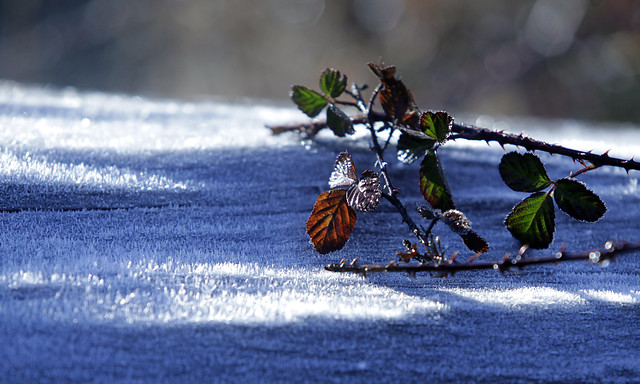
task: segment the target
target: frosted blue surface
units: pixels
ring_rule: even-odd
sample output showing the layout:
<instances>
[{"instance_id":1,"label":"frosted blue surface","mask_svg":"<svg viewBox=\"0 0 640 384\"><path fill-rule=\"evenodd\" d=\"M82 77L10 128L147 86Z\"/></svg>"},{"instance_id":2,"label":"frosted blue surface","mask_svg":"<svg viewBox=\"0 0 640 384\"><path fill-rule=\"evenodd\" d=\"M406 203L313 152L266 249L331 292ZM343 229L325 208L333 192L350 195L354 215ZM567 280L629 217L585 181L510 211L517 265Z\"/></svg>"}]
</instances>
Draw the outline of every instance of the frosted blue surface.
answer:
<instances>
[{"instance_id":1,"label":"frosted blue surface","mask_svg":"<svg viewBox=\"0 0 640 384\"><path fill-rule=\"evenodd\" d=\"M640 254L624 256L605 268L580 262L531 268L506 276L496 272L460 273L447 279L389 274L364 278L325 272L322 265L359 256L362 262L389 263L409 235L398 214L384 201L375 213L360 213L352 238L341 252L323 256L312 250L303 227L317 195L326 189L336 154L348 148L359 172L374 165L364 135L340 141L323 134L312 144L294 134L272 137L263 124L304 119L295 108L147 100L119 95L38 89L3 82L0 91L0 299L0 382L134 382L350 382L635 382L640 376ZM518 247L501 223L512 206L526 195L511 191L500 181L497 166L503 151L499 146L465 142L449 144L440 152L456 202L492 246L484 260L500 258ZM640 242L640 173L603 168L581 178L606 202L609 212L596 224L579 223L558 212L556 239L549 252L563 244L573 251L602 246L609 239ZM635 127L606 127L570 121L500 120L479 116L478 123L586 150L611 149L611 155L626 157L640 154L640 131ZM416 176L418 167L398 164L389 153L390 169L407 207L420 202ZM564 176L579 166L558 156L542 156L552 179ZM464 249L461 242L442 227L436 228L448 253Z\"/></svg>"}]
</instances>

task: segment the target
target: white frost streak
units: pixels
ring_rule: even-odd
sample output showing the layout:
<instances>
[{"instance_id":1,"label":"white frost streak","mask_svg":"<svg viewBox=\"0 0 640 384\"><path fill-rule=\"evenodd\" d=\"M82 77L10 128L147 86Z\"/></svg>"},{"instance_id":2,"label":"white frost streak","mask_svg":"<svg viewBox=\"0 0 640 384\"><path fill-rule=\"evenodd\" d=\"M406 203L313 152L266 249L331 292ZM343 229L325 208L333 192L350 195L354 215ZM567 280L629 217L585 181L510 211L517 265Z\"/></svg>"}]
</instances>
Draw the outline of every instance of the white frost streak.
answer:
<instances>
[{"instance_id":1,"label":"white frost streak","mask_svg":"<svg viewBox=\"0 0 640 384\"><path fill-rule=\"evenodd\" d=\"M145 172L134 172L127 169L114 166L99 167L89 164L75 164L58 160L52 160L27 153L21 156L6 150L0 153L0 178L1 182L28 183L38 183L56 186L59 190L66 185L78 185L91 188L98 188L104 190L127 188L133 190L180 190L187 189L190 185L183 182L177 182L167 177Z\"/></svg>"},{"instance_id":2,"label":"white frost streak","mask_svg":"<svg viewBox=\"0 0 640 384\"><path fill-rule=\"evenodd\" d=\"M356 277L306 271L266 268L253 264L234 264L230 263L186 265L171 262L159 265L152 263L128 266L124 274L103 277L91 274L54 274L47 276L40 272L21 271L10 276L0 276L0 282L9 286L16 293L31 297L42 295L42 300L31 300L26 303L18 302L7 303L6 310L18 315L26 310L40 312L41 316L60 322L91 322L116 321L126 323L197 323L208 322L232 324L267 324L276 325L302 321L312 318L327 318L333 320L386 320L397 319L416 314L437 314L447 310L446 305L396 292L388 288L372 286Z\"/></svg>"}]
</instances>

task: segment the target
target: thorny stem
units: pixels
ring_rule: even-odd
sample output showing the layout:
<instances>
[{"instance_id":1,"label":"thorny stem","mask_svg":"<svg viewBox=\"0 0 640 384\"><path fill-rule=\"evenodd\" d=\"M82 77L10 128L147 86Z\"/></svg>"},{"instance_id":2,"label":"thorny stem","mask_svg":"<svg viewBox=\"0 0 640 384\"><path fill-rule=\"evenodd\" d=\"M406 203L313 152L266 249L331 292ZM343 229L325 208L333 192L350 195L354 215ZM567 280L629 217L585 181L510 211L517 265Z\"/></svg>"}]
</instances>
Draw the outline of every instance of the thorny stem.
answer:
<instances>
[{"instance_id":1,"label":"thorny stem","mask_svg":"<svg viewBox=\"0 0 640 384\"><path fill-rule=\"evenodd\" d=\"M576 253L565 252L563 249L550 256L531 258L519 256L511 259L507 254L501 261L487 262L473 262L459 263L450 259L440 264L422 263L417 265L413 264L403 264L391 263L387 265L375 264L359 264L342 262L338 264L330 264L325 266L325 270L336 272L344 272L360 274L364 276L368 273L395 272L405 272L413 276L419 272L433 272L447 275L462 271L483 270L496 270L504 272L514 268L522 268L527 266L545 264L554 264L565 261L576 261L581 260L596 263L607 263L619 255L640 251L640 244L616 243L608 240L602 250L593 250Z\"/></svg>"},{"instance_id":2,"label":"thorny stem","mask_svg":"<svg viewBox=\"0 0 640 384\"><path fill-rule=\"evenodd\" d=\"M448 138L453 140L457 139L478 140L487 142L492 141L498 142L502 146L509 144L525 148L530 151L538 150L552 154L558 154L572 158L574 160L583 160L591 162L597 167L605 165L624 168L627 172L630 170L640 170L640 163L633 159L627 160L611 157L608 155L608 151L600 155L595 154L590 151L582 151L571 149L555 144L551 144L520 135L511 134L500 131L493 131L488 129L469 126L454 123L452 129L453 134Z\"/></svg>"},{"instance_id":3,"label":"thorny stem","mask_svg":"<svg viewBox=\"0 0 640 384\"><path fill-rule=\"evenodd\" d=\"M633 159L626 160L609 156L608 151L600 155L592 153L591 151L581 151L564 147L559 145L548 143L523 136L522 134L518 135L473 126L454 123L452 127L452 134L448 140L464 139L477 141L496 142L502 146L508 144L524 148L531 151L539 151L566 156L576 160L583 160L588 161L597 166L611 166L623 168L627 171L633 170L640 171L640 162ZM303 123L275 126L270 127L274 134L278 134L289 131L301 131L311 136L315 135L318 131L326 127L326 121L317 121L312 123ZM386 114L373 112L366 116L362 116L352 119L354 124L367 124L372 116L375 122L383 121L387 122L391 120Z\"/></svg>"}]
</instances>

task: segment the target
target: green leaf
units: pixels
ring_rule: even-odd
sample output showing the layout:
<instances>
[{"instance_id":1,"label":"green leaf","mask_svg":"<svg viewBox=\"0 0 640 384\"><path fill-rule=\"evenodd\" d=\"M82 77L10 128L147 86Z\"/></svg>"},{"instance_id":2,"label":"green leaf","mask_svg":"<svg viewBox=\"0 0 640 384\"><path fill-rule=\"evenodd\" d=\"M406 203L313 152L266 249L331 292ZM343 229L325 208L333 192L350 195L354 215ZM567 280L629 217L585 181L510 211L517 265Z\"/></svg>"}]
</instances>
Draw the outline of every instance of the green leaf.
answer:
<instances>
[{"instance_id":1,"label":"green leaf","mask_svg":"<svg viewBox=\"0 0 640 384\"><path fill-rule=\"evenodd\" d=\"M298 108L308 116L313 117L317 116L327 104L325 97L314 91L303 86L294 85L292 89L291 96L292 100L297 104Z\"/></svg>"},{"instance_id":2,"label":"green leaf","mask_svg":"<svg viewBox=\"0 0 640 384\"><path fill-rule=\"evenodd\" d=\"M538 249L547 248L553 240L553 235L555 228L555 212L552 198L547 193L541 192L536 192L522 201L514 207L510 214L505 218L505 225L514 237L524 244L528 244L529 247Z\"/></svg>"},{"instance_id":3,"label":"green leaf","mask_svg":"<svg viewBox=\"0 0 640 384\"><path fill-rule=\"evenodd\" d=\"M399 138L397 145L397 158L404 163L409 164L426 155L428 151L433 149L436 142L435 140L427 139L421 139L413 136L407 133L402 133Z\"/></svg>"},{"instance_id":4,"label":"green leaf","mask_svg":"<svg viewBox=\"0 0 640 384\"><path fill-rule=\"evenodd\" d=\"M428 112L423 113L420 118L420 127L422 131L440 143L443 143L451 132L451 127L453 123L453 118L447 113L442 111L436 112Z\"/></svg>"},{"instance_id":5,"label":"green leaf","mask_svg":"<svg viewBox=\"0 0 640 384\"><path fill-rule=\"evenodd\" d=\"M345 74L341 79L341 73L336 70L331 68L327 68L322 72L320 80L320 87L323 92L333 98L340 96L345 89L347 82L347 78Z\"/></svg>"},{"instance_id":6,"label":"green leaf","mask_svg":"<svg viewBox=\"0 0 640 384\"><path fill-rule=\"evenodd\" d=\"M435 209L439 209L444 212L455 208L450 190L445 177L444 172L438 157L435 151L429 151L424 158L420 167L420 190L426 201Z\"/></svg>"},{"instance_id":7,"label":"green leaf","mask_svg":"<svg viewBox=\"0 0 640 384\"><path fill-rule=\"evenodd\" d=\"M520 154L516 152L510 152L502 157L499 167L500 175L507 186L516 191L525 192L534 192L539 191L551 185L551 182L542 163L538 157L530 153Z\"/></svg>"},{"instance_id":8,"label":"green leaf","mask_svg":"<svg viewBox=\"0 0 640 384\"><path fill-rule=\"evenodd\" d=\"M331 103L326 113L327 119L327 124L336 136L343 137L347 134L352 134L355 132L352 120L341 110Z\"/></svg>"},{"instance_id":9,"label":"green leaf","mask_svg":"<svg viewBox=\"0 0 640 384\"><path fill-rule=\"evenodd\" d=\"M576 180L567 178L557 180L554 195L556 203L560 209L575 219L590 222L594 222L600 219L605 213L607 209L605 205L597 195L591 191L582 183Z\"/></svg>"}]
</instances>

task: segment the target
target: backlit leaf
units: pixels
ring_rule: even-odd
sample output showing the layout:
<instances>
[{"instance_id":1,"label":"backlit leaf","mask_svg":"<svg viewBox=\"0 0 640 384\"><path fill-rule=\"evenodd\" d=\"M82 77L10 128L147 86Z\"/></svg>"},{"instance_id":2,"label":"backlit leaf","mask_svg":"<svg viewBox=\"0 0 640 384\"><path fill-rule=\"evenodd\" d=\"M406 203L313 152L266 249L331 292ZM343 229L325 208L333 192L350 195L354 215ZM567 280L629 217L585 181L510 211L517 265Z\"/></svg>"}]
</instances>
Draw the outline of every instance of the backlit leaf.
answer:
<instances>
[{"instance_id":1,"label":"backlit leaf","mask_svg":"<svg viewBox=\"0 0 640 384\"><path fill-rule=\"evenodd\" d=\"M441 143L444 142L450 133L453 122L453 118L447 113L443 111L433 112L428 111L421 114L419 123L420 128L424 133Z\"/></svg>"},{"instance_id":2,"label":"backlit leaf","mask_svg":"<svg viewBox=\"0 0 640 384\"><path fill-rule=\"evenodd\" d=\"M333 99L341 95L345 88L347 83L347 79L346 75L342 76L340 72L336 70L331 68L327 68L322 72L320 80L320 88L326 95L330 95Z\"/></svg>"},{"instance_id":3,"label":"backlit leaf","mask_svg":"<svg viewBox=\"0 0 640 384\"><path fill-rule=\"evenodd\" d=\"M393 80L395 75L396 70L396 66L384 66L384 64L378 65L374 63L370 62L368 65L374 74L382 81L386 81Z\"/></svg>"},{"instance_id":4,"label":"backlit leaf","mask_svg":"<svg viewBox=\"0 0 640 384\"><path fill-rule=\"evenodd\" d=\"M332 172L330 176L329 183L330 188L342 187L346 186L347 187L358 182L355 166L352 158L348 152L344 151L338 155Z\"/></svg>"},{"instance_id":5,"label":"backlit leaf","mask_svg":"<svg viewBox=\"0 0 640 384\"><path fill-rule=\"evenodd\" d=\"M548 193L540 192L536 192L516 205L505 220L505 224L512 235L522 243L530 245L529 247L538 249L547 248L553 240L553 235L555 228L555 212L552 199Z\"/></svg>"},{"instance_id":6,"label":"backlit leaf","mask_svg":"<svg viewBox=\"0 0 640 384\"><path fill-rule=\"evenodd\" d=\"M429 151L425 156L420 167L420 190L426 201L428 201L433 208L439 209L443 212L455 208L449 187L446 181L445 175L438 157L435 151Z\"/></svg>"},{"instance_id":7,"label":"backlit leaf","mask_svg":"<svg viewBox=\"0 0 640 384\"><path fill-rule=\"evenodd\" d=\"M576 180L567 178L557 180L554 195L556 203L560 209L575 219L590 222L594 222L600 219L605 213L607 209L605 205L599 197L591 191L582 183Z\"/></svg>"},{"instance_id":8,"label":"backlit leaf","mask_svg":"<svg viewBox=\"0 0 640 384\"><path fill-rule=\"evenodd\" d=\"M550 186L551 182L542 163L538 157L529 153L522 154L515 152L510 152L502 157L499 167L500 175L507 186L516 191L525 192L535 192Z\"/></svg>"},{"instance_id":9,"label":"backlit leaf","mask_svg":"<svg viewBox=\"0 0 640 384\"><path fill-rule=\"evenodd\" d=\"M409 133L406 133L403 129L403 132L400 136L397 145L397 156L400 161L409 164L426 155L428 151L433 149L436 141L428 138L425 139L417 137Z\"/></svg>"},{"instance_id":10,"label":"backlit leaf","mask_svg":"<svg viewBox=\"0 0 640 384\"><path fill-rule=\"evenodd\" d=\"M291 98L301 111L310 117L314 117L318 115L327 104L325 97L314 91L303 86L296 85L292 87Z\"/></svg>"},{"instance_id":11,"label":"backlit leaf","mask_svg":"<svg viewBox=\"0 0 640 384\"><path fill-rule=\"evenodd\" d=\"M406 127L414 129L418 129L418 127L420 116L420 112L416 109L406 113L405 114L400 120L400 124L404 125Z\"/></svg>"},{"instance_id":12,"label":"backlit leaf","mask_svg":"<svg viewBox=\"0 0 640 384\"><path fill-rule=\"evenodd\" d=\"M356 221L356 212L348 205L346 197L346 190L342 189L335 189L323 193L319 196L315 204L312 212L306 224L306 230L314 247L319 253L324 254L339 250L343 247L348 240Z\"/></svg>"},{"instance_id":13,"label":"backlit leaf","mask_svg":"<svg viewBox=\"0 0 640 384\"><path fill-rule=\"evenodd\" d=\"M387 115L396 119L401 120L404 116L410 106L414 104L412 96L402 81L395 78L395 66L390 66L386 67L383 65L380 66L373 63L369 63L370 68L379 79L383 86L379 93L379 99L383 109Z\"/></svg>"},{"instance_id":14,"label":"backlit leaf","mask_svg":"<svg viewBox=\"0 0 640 384\"><path fill-rule=\"evenodd\" d=\"M469 231L461 236L463 242L467 247L469 249L474 252L479 253L483 253L488 251L489 246L487 242L480 236L475 232L473 230L469 230Z\"/></svg>"},{"instance_id":15,"label":"backlit leaf","mask_svg":"<svg viewBox=\"0 0 640 384\"><path fill-rule=\"evenodd\" d=\"M347 134L352 134L355 132L352 121L343 111L332 104L331 103L326 113L327 119L327 124L336 136L343 137Z\"/></svg>"}]
</instances>

